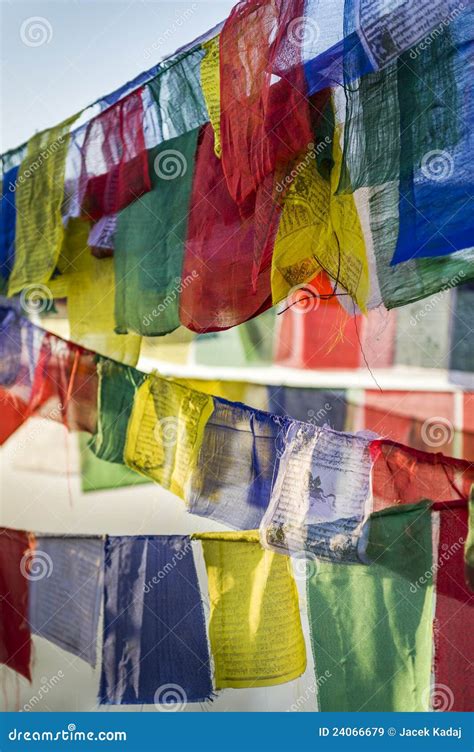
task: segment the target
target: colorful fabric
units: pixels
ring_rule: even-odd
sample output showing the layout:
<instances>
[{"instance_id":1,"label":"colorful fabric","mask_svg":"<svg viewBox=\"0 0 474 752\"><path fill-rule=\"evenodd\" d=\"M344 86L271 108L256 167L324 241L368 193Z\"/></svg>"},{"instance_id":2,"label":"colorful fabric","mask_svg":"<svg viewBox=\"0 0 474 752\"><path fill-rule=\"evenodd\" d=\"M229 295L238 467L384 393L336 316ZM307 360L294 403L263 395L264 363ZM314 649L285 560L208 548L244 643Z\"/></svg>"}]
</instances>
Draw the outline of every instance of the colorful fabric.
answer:
<instances>
[{"instance_id":1,"label":"colorful fabric","mask_svg":"<svg viewBox=\"0 0 474 752\"><path fill-rule=\"evenodd\" d=\"M214 149L217 157L221 157L220 118L220 37L216 36L203 44L205 55L202 60L200 69L202 89L208 112L210 121L214 132Z\"/></svg>"},{"instance_id":2,"label":"colorful fabric","mask_svg":"<svg viewBox=\"0 0 474 752\"><path fill-rule=\"evenodd\" d=\"M156 118L156 145L176 138L202 126L208 121L208 114L200 83L200 74L201 62L205 53L199 46L186 53L177 55L168 59L162 66L156 77L149 81L147 86L156 104L154 114Z\"/></svg>"},{"instance_id":3,"label":"colorful fabric","mask_svg":"<svg viewBox=\"0 0 474 752\"><path fill-rule=\"evenodd\" d=\"M99 698L102 704L146 704L202 702L212 697L212 687L203 606L194 562L191 540L185 536L141 536L137 537L110 537L106 539L105 560L105 598L102 672Z\"/></svg>"},{"instance_id":4,"label":"colorful fabric","mask_svg":"<svg viewBox=\"0 0 474 752\"><path fill-rule=\"evenodd\" d=\"M27 533L15 530L0 528L0 662L31 681L30 659L31 655L31 637L28 625L28 580L32 549Z\"/></svg>"},{"instance_id":5,"label":"colorful fabric","mask_svg":"<svg viewBox=\"0 0 474 752\"><path fill-rule=\"evenodd\" d=\"M81 171L79 183L80 209L82 217L95 221L119 211L151 188L150 183L143 125L143 112L142 89L137 89L90 121L87 127L81 153Z\"/></svg>"},{"instance_id":6,"label":"colorful fabric","mask_svg":"<svg viewBox=\"0 0 474 752\"><path fill-rule=\"evenodd\" d=\"M137 391L128 427L124 455L125 463L132 469L145 475L184 499L189 477L197 462L198 453L202 443L206 424L212 414L214 406L212 397L186 388L180 385L153 375L146 379Z\"/></svg>"},{"instance_id":7,"label":"colorful fabric","mask_svg":"<svg viewBox=\"0 0 474 752\"><path fill-rule=\"evenodd\" d=\"M279 456L278 450L286 424L286 420L214 397L214 411L205 425L198 456L190 478L186 500L190 512L200 516L209 517L236 529L253 529L259 526L269 502L274 474L278 468Z\"/></svg>"},{"instance_id":8,"label":"colorful fabric","mask_svg":"<svg viewBox=\"0 0 474 752\"><path fill-rule=\"evenodd\" d=\"M15 196L17 181L19 170L19 165L7 171L2 178L2 188L0 202L0 292L3 294L7 291L9 278L12 270L15 258L16 207L15 202Z\"/></svg>"},{"instance_id":9,"label":"colorful fabric","mask_svg":"<svg viewBox=\"0 0 474 752\"><path fill-rule=\"evenodd\" d=\"M378 511L399 504L415 504L426 498L439 502L463 499L467 501L471 486L474 481L474 465L467 461L446 457L439 453L430 453L413 449L388 440L374 442L371 449L374 459L372 474L372 489L374 510Z\"/></svg>"},{"instance_id":10,"label":"colorful fabric","mask_svg":"<svg viewBox=\"0 0 474 752\"><path fill-rule=\"evenodd\" d=\"M340 562L365 561L365 545L364 524L370 512L370 481L371 467L370 448L371 438L335 432L326 427L321 428L307 424L292 423L287 429L283 444L284 450L273 485L270 503L263 518L260 530L262 544L280 552L300 554L305 551L324 560Z\"/></svg>"},{"instance_id":11,"label":"colorful fabric","mask_svg":"<svg viewBox=\"0 0 474 752\"><path fill-rule=\"evenodd\" d=\"M30 139L26 155L21 164L16 180L15 198L16 216L15 247L15 257L8 284L8 293L11 297L29 285L45 285L53 274L60 252L63 234L61 211L64 188L65 165L70 127L77 117L74 116L54 128L37 134Z\"/></svg>"},{"instance_id":12,"label":"colorful fabric","mask_svg":"<svg viewBox=\"0 0 474 752\"><path fill-rule=\"evenodd\" d=\"M134 334L118 335L114 333L115 276L113 258L95 258L88 244L89 224L82 219L70 219L66 228L59 262L63 272L57 281L66 284L67 305L71 340L91 350L126 364L135 365L139 358L141 338ZM58 291L53 288L53 295Z\"/></svg>"},{"instance_id":13,"label":"colorful fabric","mask_svg":"<svg viewBox=\"0 0 474 752\"><path fill-rule=\"evenodd\" d=\"M474 600L464 576L464 545L468 536L468 509L465 503L463 507L447 506L440 511L439 541L436 568L436 585L434 682L431 693L431 700L434 711L472 711L472 688L474 681L474 648L472 637L474 622Z\"/></svg>"},{"instance_id":14,"label":"colorful fabric","mask_svg":"<svg viewBox=\"0 0 474 752\"><path fill-rule=\"evenodd\" d=\"M29 622L32 633L40 636L61 648L81 658L94 667L96 663L96 643L102 594L103 548L104 544L102 539L40 537L36 538L36 549L31 561L32 575L29 585ZM41 577L34 577L35 571L42 573Z\"/></svg>"},{"instance_id":15,"label":"colorful fabric","mask_svg":"<svg viewBox=\"0 0 474 752\"><path fill-rule=\"evenodd\" d=\"M116 282L116 293L115 311L117 331L122 332L134 331L147 336L161 335L171 332L180 325L179 310L180 297L184 288L195 285L196 272L183 273L184 246L188 223L188 216L198 129L169 140L147 153L151 181L151 190L118 214L114 255Z\"/></svg>"},{"instance_id":16,"label":"colorful fabric","mask_svg":"<svg viewBox=\"0 0 474 752\"><path fill-rule=\"evenodd\" d=\"M74 216L94 222L87 242L96 258L117 254L115 330L160 336L182 325L197 333L216 331L244 323L308 285L313 300L337 298L349 318L371 309L399 307L469 281L474 275L471 220L473 104L468 92L474 9L455 0L385 5L368 0L321 4L316 0L247 0L238 3L225 23L97 102L92 118L69 134L73 119L31 139L26 156L23 148L2 155L3 197L0 248L0 286L13 294L30 285L51 285L57 295L62 289L54 278L63 229ZM443 319L441 351L446 360L447 319ZM360 340L357 331L349 334L355 355ZM413 347L405 355L423 359L423 350ZM455 350L463 353L462 334ZM170 178L177 168L180 181ZM157 174L157 158L164 168ZM119 237L114 224L120 220Z\"/></svg>"},{"instance_id":17,"label":"colorful fabric","mask_svg":"<svg viewBox=\"0 0 474 752\"><path fill-rule=\"evenodd\" d=\"M306 654L299 613L297 591L289 558L261 549L256 531L242 534L226 533L197 534L194 538L201 540L207 569L210 605L209 635L215 668L215 688L272 686L298 678L306 669Z\"/></svg>"},{"instance_id":18,"label":"colorful fabric","mask_svg":"<svg viewBox=\"0 0 474 752\"><path fill-rule=\"evenodd\" d=\"M124 457L127 429L133 407L136 392L147 376L133 368L125 366L103 358L99 358L97 364L98 391L97 396L97 422L89 445L96 457L107 462L125 464Z\"/></svg>"},{"instance_id":19,"label":"colorful fabric","mask_svg":"<svg viewBox=\"0 0 474 752\"><path fill-rule=\"evenodd\" d=\"M381 711L426 711L426 699L429 695L432 658L433 581L424 577L432 568L431 520L429 507L424 503L409 510L398 508L372 515L367 550L371 564L367 566L321 562L309 568L307 591L311 634L318 689L319 709L324 712Z\"/></svg>"},{"instance_id":20,"label":"colorful fabric","mask_svg":"<svg viewBox=\"0 0 474 752\"><path fill-rule=\"evenodd\" d=\"M179 316L182 325L193 331L204 332L230 328L260 314L271 306L270 269L262 269L252 282L253 249L259 229L254 217L243 219L238 205L232 197L227 188L221 160L216 157L214 146L214 133L211 125L207 124L201 129L195 163L182 276L183 281L194 276L194 282L181 291ZM267 234L271 235L276 229L276 217L265 225Z\"/></svg>"}]
</instances>

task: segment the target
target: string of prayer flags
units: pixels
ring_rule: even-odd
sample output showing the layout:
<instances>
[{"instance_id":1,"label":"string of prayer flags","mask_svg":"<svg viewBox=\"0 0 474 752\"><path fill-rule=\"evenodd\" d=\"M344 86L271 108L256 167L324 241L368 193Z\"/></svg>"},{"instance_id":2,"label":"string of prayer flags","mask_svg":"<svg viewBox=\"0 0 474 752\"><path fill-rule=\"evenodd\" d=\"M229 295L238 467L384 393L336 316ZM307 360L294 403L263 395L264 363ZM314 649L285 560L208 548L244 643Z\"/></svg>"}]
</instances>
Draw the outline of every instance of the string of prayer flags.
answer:
<instances>
[{"instance_id":1,"label":"string of prayer flags","mask_svg":"<svg viewBox=\"0 0 474 752\"><path fill-rule=\"evenodd\" d=\"M0 661L30 679L31 631L94 665L100 600L105 593L104 630L99 699L102 704L179 704L212 700L211 661L216 689L268 687L293 680L305 672L306 656L297 591L289 556L261 548L257 531L195 534L188 536L62 537L30 534L5 528L0 531ZM453 503L424 501L411 506L395 506L372 514L367 528L366 563L317 560L309 555L307 563L307 599L311 641L314 655L319 708L323 711L355 711L472 710L471 677L472 596L464 579L464 555L468 557L472 531L468 529L467 502L459 500ZM199 584L195 549L202 545L208 589ZM208 619L210 652L206 633Z\"/></svg>"},{"instance_id":2,"label":"string of prayer flags","mask_svg":"<svg viewBox=\"0 0 474 752\"><path fill-rule=\"evenodd\" d=\"M29 538L26 532L4 528L0 528L0 663L4 664L29 680L31 680L30 660L31 656L31 637L28 625L28 581L27 576L31 562L31 555L32 551Z\"/></svg>"},{"instance_id":3,"label":"string of prayer flags","mask_svg":"<svg viewBox=\"0 0 474 752\"><path fill-rule=\"evenodd\" d=\"M90 263L85 273L92 287L102 262L107 285L115 286L115 314L108 306L106 327L112 332L161 336L182 325L198 333L238 326L287 298L290 305L301 286L309 286L313 300L336 299L350 317L384 305L387 309L406 305L473 279L472 214L473 173L471 163L474 106L468 79L474 41L473 8L453 0L397 5L388 9L367 0L324 8L325 24L320 24L321 6L314 0L247 0L238 4L223 24L95 104L87 113L89 120L71 131L76 117L31 138L28 145L2 155L0 288L12 296L34 285L51 285L52 296L70 297L68 312L79 333L85 305L78 278L64 291L57 277L62 237L74 217L88 226L87 244L98 264ZM123 359L134 361L126 345Z\"/></svg>"},{"instance_id":4,"label":"string of prayer flags","mask_svg":"<svg viewBox=\"0 0 474 752\"><path fill-rule=\"evenodd\" d=\"M136 537L108 537L106 541L105 564L105 602L103 655L100 700L101 704L147 704L201 702L212 698L212 686L204 614L190 538L185 536L140 536Z\"/></svg>"},{"instance_id":5,"label":"string of prayer flags","mask_svg":"<svg viewBox=\"0 0 474 752\"><path fill-rule=\"evenodd\" d=\"M37 537L34 555L31 561L32 572L38 575L31 578L29 589L29 621L31 632L44 638L65 650L81 658L94 667L96 663L96 643L102 592L103 552L103 540L99 538Z\"/></svg>"},{"instance_id":6,"label":"string of prayer flags","mask_svg":"<svg viewBox=\"0 0 474 752\"><path fill-rule=\"evenodd\" d=\"M243 533L215 533L197 534L193 537L202 542L207 571L210 603L209 634L215 669L215 688L273 686L296 678L305 672L306 654L300 619L297 590L288 558L261 548L257 532Z\"/></svg>"},{"instance_id":7,"label":"string of prayer flags","mask_svg":"<svg viewBox=\"0 0 474 752\"><path fill-rule=\"evenodd\" d=\"M424 577L432 568L431 516L429 506L422 504L409 508L396 508L372 514L367 549L368 565L331 563L326 561L308 562L307 592L312 644L316 668L320 710L324 712L381 711L400 712L429 710L432 654L433 579ZM322 676L329 676L329 681L319 681Z\"/></svg>"}]
</instances>

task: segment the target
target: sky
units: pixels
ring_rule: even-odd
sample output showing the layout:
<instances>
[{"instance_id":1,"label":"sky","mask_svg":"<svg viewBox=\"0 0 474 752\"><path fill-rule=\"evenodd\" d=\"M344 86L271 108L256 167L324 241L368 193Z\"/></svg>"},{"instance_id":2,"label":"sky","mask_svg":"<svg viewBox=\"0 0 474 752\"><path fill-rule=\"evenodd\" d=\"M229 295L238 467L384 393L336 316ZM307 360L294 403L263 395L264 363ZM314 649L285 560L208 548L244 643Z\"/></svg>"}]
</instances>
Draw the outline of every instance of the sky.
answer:
<instances>
[{"instance_id":1,"label":"sky","mask_svg":"<svg viewBox=\"0 0 474 752\"><path fill-rule=\"evenodd\" d=\"M0 0L1 43L0 48L0 152L18 146L36 132L53 126L157 63L161 58L197 37L226 17L237 0Z\"/></svg>"}]
</instances>

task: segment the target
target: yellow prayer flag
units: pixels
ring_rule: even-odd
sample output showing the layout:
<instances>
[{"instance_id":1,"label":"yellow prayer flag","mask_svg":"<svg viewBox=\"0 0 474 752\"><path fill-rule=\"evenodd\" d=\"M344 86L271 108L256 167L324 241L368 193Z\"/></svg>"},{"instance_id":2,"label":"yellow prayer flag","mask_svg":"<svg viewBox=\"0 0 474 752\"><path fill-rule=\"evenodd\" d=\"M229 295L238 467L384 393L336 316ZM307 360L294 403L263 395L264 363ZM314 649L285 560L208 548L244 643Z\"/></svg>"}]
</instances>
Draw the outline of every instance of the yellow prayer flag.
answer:
<instances>
[{"instance_id":1,"label":"yellow prayer flag","mask_svg":"<svg viewBox=\"0 0 474 752\"><path fill-rule=\"evenodd\" d=\"M235 687L233 688L272 686L293 680L302 674L306 667L306 653L301 624L296 584L293 577L289 557L261 548L257 531L233 533L205 533L192 536L202 542L207 571L210 602L210 639L215 665L215 684L217 688Z\"/></svg>"},{"instance_id":2,"label":"yellow prayer flag","mask_svg":"<svg viewBox=\"0 0 474 752\"><path fill-rule=\"evenodd\" d=\"M340 131L336 128L333 140L333 157L334 163L329 182L318 171L314 145L310 145L306 154L302 155L294 170L295 175L284 196L284 202L273 253L271 279L273 304L277 303L284 299L295 286L310 282L321 270L325 270L333 281L339 279L339 285L349 293L361 310L365 312L369 291L369 270L363 233L353 195L336 195L342 161L342 153L339 141Z\"/></svg>"},{"instance_id":3,"label":"yellow prayer flag","mask_svg":"<svg viewBox=\"0 0 474 752\"><path fill-rule=\"evenodd\" d=\"M125 463L134 470L145 475L184 499L186 482L196 464L206 424L213 412L213 400L211 396L205 395L153 374L147 378L137 391L131 417L129 423L124 454Z\"/></svg>"},{"instance_id":4,"label":"yellow prayer flag","mask_svg":"<svg viewBox=\"0 0 474 752\"><path fill-rule=\"evenodd\" d=\"M209 115L210 120L214 133L214 149L216 156L221 157L220 124L220 86L219 35L201 45L206 52L206 54L201 62L201 81L203 93Z\"/></svg>"},{"instance_id":5,"label":"yellow prayer flag","mask_svg":"<svg viewBox=\"0 0 474 752\"><path fill-rule=\"evenodd\" d=\"M12 296L30 285L42 285L48 282L54 271L60 251L63 235L63 226L61 214L61 206L64 194L64 185L65 163L69 139L70 128L77 115L57 126L37 134L30 139L25 157L22 162L17 177L15 194L16 214L15 261L9 282L8 295Z\"/></svg>"}]
</instances>

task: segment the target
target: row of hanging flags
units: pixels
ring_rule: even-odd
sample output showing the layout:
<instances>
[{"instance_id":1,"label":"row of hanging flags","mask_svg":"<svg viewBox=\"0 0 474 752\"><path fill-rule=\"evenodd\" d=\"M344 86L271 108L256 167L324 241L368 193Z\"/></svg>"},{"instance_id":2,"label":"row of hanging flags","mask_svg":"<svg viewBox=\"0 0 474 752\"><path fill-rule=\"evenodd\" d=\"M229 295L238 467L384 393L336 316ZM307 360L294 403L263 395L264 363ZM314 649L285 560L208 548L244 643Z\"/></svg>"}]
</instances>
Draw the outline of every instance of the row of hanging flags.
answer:
<instances>
[{"instance_id":1,"label":"row of hanging flags","mask_svg":"<svg viewBox=\"0 0 474 752\"><path fill-rule=\"evenodd\" d=\"M95 665L99 613L102 601L104 617L99 698L102 703L119 704L207 700L218 688L268 686L295 679L306 670L306 651L292 563L307 563L307 608L321 710L421 710L449 699L441 709L472 710L472 648L472 527L469 534L469 495L474 479L474 465L468 461L414 449L368 432L349 433L267 412L197 390L183 382L163 378L95 354L39 328L10 308L3 309L1 338L1 438L3 442L33 413L61 422L70 430L90 433L89 447L97 458L130 468L183 498L189 512L221 522L235 532L174 536L134 536L74 539L38 535L36 542L25 532L3 529L0 550L0 660L24 676L30 677L31 633L41 635ZM207 571L207 594L196 578L195 554L201 544ZM172 683L181 693L161 691Z\"/></svg>"},{"instance_id":2,"label":"row of hanging flags","mask_svg":"<svg viewBox=\"0 0 474 752\"><path fill-rule=\"evenodd\" d=\"M298 561L268 548L268 540L254 531L147 536L72 537L36 535L0 527L0 661L30 680L33 635L39 636L95 667L100 662L99 704L185 704L212 700L216 690L273 686L297 679L307 670L307 655L301 616L307 618L315 668L314 691L321 711L472 711L473 622L474 500L466 501L435 503L428 501L385 508L371 514L365 549L365 562L339 564L329 559ZM305 616L295 577L306 586ZM198 577L198 563L203 556L206 576ZM100 612L104 618L98 640Z\"/></svg>"},{"instance_id":3,"label":"row of hanging flags","mask_svg":"<svg viewBox=\"0 0 474 752\"><path fill-rule=\"evenodd\" d=\"M67 297L72 331L108 341L108 355L136 364L139 335L163 335L182 325L197 332L225 329L251 319L309 283L316 298L335 298L352 314L382 306L394 308L470 281L474 276L472 234L474 101L470 65L473 53L474 11L471 0L425 0L387 5L374 0L245 0L237 4L223 25L94 105L53 128L33 136L28 143L3 155L0 249L0 276L4 294Z\"/></svg>"}]
</instances>

